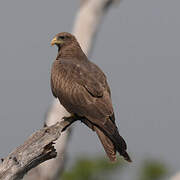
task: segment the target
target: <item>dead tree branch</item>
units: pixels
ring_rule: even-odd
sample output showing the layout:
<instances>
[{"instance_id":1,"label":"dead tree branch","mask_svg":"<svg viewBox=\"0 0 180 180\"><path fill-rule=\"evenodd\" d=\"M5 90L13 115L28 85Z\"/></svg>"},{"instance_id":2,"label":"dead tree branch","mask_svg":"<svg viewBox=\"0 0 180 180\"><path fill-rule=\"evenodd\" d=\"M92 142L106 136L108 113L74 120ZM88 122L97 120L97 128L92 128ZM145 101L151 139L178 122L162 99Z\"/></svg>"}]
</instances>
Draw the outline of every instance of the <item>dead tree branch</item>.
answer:
<instances>
[{"instance_id":1,"label":"dead tree branch","mask_svg":"<svg viewBox=\"0 0 180 180\"><path fill-rule=\"evenodd\" d=\"M15 149L15 150L6 157L0 165L0 179L5 180L17 180L22 179L27 172L36 166L43 162L56 157L57 153L53 145L55 141L59 138L61 134L61 130L67 125L67 122L62 121L61 123L56 123L56 124L49 127L46 127L36 132L29 137L24 143L24 144Z\"/></svg>"}]
</instances>

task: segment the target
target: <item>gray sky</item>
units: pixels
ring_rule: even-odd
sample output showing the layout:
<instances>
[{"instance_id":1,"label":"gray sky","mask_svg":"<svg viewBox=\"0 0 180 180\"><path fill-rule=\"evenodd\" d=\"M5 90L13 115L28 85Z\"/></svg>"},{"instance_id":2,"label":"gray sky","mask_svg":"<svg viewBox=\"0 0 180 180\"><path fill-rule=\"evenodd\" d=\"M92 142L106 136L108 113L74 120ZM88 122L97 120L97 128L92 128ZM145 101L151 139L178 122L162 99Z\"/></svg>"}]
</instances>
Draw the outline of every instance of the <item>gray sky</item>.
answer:
<instances>
[{"instance_id":1,"label":"gray sky","mask_svg":"<svg viewBox=\"0 0 180 180\"><path fill-rule=\"evenodd\" d=\"M180 146L179 140L180 114L180 83L179 79L180 75L180 38L179 34L180 30L180 13L179 9L180 5L180 1L174 0L123 0L119 7L115 7L111 9L101 27L91 59L100 66L107 75L109 83L111 87L113 102L116 114L117 123L121 133L125 138L128 144L128 149L134 162L130 167L132 170L140 160L146 157L151 157L163 159L172 167L172 171L180 170L180 160L179 156ZM15 147L20 144L33 132L41 127L44 119L45 113L51 103L53 98L51 93L49 80L51 64L57 54L57 48L50 48L50 41L55 34L62 31L71 31L78 6L78 1L54 0L33 0L29 1L21 0L0 0L0 7L0 108L0 139L1 145L0 156L2 157L6 155ZM76 123L74 131L69 146L69 150L70 158L74 158L81 153L85 154L104 153L102 148L95 134L79 123Z\"/></svg>"}]
</instances>

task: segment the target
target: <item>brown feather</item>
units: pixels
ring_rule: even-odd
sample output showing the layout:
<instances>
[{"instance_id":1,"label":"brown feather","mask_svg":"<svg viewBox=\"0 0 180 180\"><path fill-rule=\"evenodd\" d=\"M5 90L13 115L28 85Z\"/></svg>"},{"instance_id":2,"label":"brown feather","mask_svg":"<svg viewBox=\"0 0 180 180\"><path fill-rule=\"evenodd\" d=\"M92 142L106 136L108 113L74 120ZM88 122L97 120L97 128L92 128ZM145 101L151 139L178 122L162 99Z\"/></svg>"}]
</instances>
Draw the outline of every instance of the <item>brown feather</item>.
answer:
<instances>
[{"instance_id":1,"label":"brown feather","mask_svg":"<svg viewBox=\"0 0 180 180\"><path fill-rule=\"evenodd\" d=\"M114 146L115 150L119 152L120 155L124 157L124 159L128 161L128 162L132 162L132 161L127 152L126 153L127 146L125 140L120 135L116 126L108 117L105 122L106 123L101 123L104 121L95 120L97 119L91 119L89 116L88 118L91 123L93 123L94 127L97 127L103 134L104 132L104 136L108 137L110 141L111 141ZM106 147L103 145L105 149L106 151ZM107 144L106 141L105 143Z\"/></svg>"},{"instance_id":2,"label":"brown feather","mask_svg":"<svg viewBox=\"0 0 180 180\"><path fill-rule=\"evenodd\" d=\"M97 127L95 125L94 128L103 146L106 153L111 161L115 161L116 159L116 150L114 145L110 139Z\"/></svg>"},{"instance_id":3,"label":"brown feather","mask_svg":"<svg viewBox=\"0 0 180 180\"><path fill-rule=\"evenodd\" d=\"M63 44L58 46L59 50L57 57L52 66L51 75L51 87L53 95L58 98L61 103L66 109L69 112L85 118L87 120L83 122L87 125L87 126L96 131L108 156L113 162L115 159L116 149L127 161L131 161L129 156L126 151L127 148L124 139L120 136L117 128L115 124L115 118L112 105L111 98L110 89L107 82L106 77L99 67L90 61L88 59L81 49L79 45L74 36L73 36L68 33L61 33L56 36L62 36L67 37Z\"/></svg>"}]
</instances>

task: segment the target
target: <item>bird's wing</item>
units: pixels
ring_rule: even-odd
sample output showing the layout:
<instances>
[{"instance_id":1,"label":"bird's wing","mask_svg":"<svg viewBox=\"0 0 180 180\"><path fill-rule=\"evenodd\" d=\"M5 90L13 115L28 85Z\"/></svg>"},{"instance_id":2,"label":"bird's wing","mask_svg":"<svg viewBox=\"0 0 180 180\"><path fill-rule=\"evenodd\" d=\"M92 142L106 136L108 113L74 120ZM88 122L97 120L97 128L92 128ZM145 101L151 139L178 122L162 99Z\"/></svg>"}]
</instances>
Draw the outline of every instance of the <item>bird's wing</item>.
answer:
<instances>
[{"instance_id":1,"label":"bird's wing","mask_svg":"<svg viewBox=\"0 0 180 180\"><path fill-rule=\"evenodd\" d=\"M94 67L93 67L92 63L86 62L88 63L77 63L76 60L62 60L61 63L64 69L66 69L66 73L67 71L75 81L75 83L77 83L82 86L94 97L102 97L103 95L103 93L106 87L105 88L105 83L106 79L105 76L101 70L99 68L98 70Z\"/></svg>"},{"instance_id":2,"label":"bird's wing","mask_svg":"<svg viewBox=\"0 0 180 180\"><path fill-rule=\"evenodd\" d=\"M106 77L100 69L96 69L92 64L88 62L83 64L75 59L63 60L53 62L51 77L51 88L55 97L58 97L63 106L69 111L73 111L74 113L78 113L84 116L89 115L93 117L102 119L102 118L113 115L113 110L111 100L108 89L106 85Z\"/></svg>"},{"instance_id":3,"label":"bird's wing","mask_svg":"<svg viewBox=\"0 0 180 180\"><path fill-rule=\"evenodd\" d=\"M90 66L92 74L95 74L96 78L98 81L99 82L101 83L105 90L106 89L108 91L109 95L111 95L110 88L107 82L107 80L106 76L98 66L92 62L91 61Z\"/></svg>"}]
</instances>

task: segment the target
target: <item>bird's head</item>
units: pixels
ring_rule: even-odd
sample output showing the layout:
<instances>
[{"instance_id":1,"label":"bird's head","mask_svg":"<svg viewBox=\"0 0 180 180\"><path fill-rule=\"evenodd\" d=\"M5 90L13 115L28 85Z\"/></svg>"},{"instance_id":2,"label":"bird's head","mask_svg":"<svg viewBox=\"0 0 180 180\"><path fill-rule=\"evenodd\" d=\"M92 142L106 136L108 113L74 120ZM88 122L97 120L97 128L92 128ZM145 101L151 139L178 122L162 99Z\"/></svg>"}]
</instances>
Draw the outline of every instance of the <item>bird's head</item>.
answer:
<instances>
[{"instance_id":1,"label":"bird's head","mask_svg":"<svg viewBox=\"0 0 180 180\"><path fill-rule=\"evenodd\" d=\"M63 32L58 34L52 39L51 44L52 46L55 45L58 47L58 52L57 59L59 59L61 57L66 58L81 57L81 59L86 57L81 48L75 37L71 34L66 32Z\"/></svg>"},{"instance_id":2,"label":"bird's head","mask_svg":"<svg viewBox=\"0 0 180 180\"><path fill-rule=\"evenodd\" d=\"M62 48L61 47L70 45L74 42L76 42L76 38L71 34L66 32L61 32L63 33L59 33L52 39L51 43L52 47L54 45L58 46L58 48Z\"/></svg>"}]
</instances>

